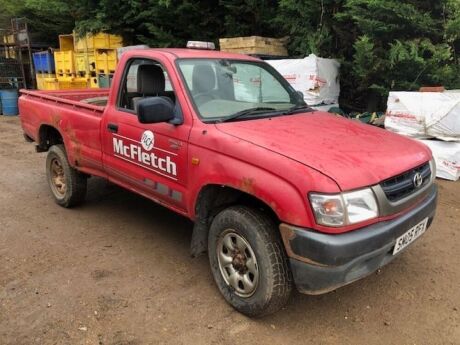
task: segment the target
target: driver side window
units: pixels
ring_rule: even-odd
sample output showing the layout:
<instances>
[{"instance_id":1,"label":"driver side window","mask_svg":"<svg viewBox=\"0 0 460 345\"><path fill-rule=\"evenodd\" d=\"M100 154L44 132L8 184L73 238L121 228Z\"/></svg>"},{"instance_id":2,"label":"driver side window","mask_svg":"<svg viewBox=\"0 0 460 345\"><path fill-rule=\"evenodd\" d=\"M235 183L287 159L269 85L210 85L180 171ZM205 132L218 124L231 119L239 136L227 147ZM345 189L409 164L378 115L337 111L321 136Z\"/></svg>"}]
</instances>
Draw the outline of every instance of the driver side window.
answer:
<instances>
[{"instance_id":1,"label":"driver side window","mask_svg":"<svg viewBox=\"0 0 460 345\"><path fill-rule=\"evenodd\" d=\"M157 62L153 60L136 58L129 61L126 68L119 97L118 107L132 113L136 113L137 108L136 106L138 102L144 98L149 97L163 96L169 98L175 104L175 94L170 81L167 71Z\"/></svg>"}]
</instances>

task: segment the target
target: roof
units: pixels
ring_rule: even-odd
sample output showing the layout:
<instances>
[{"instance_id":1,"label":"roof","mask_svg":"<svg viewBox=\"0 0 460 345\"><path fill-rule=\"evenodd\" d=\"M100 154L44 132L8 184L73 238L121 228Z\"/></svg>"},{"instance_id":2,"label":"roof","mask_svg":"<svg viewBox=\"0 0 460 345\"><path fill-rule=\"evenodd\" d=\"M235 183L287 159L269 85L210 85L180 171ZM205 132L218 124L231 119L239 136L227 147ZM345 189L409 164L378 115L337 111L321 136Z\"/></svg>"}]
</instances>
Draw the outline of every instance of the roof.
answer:
<instances>
[{"instance_id":1,"label":"roof","mask_svg":"<svg viewBox=\"0 0 460 345\"><path fill-rule=\"evenodd\" d=\"M147 51L163 52L164 53L170 54L176 58L208 58L231 59L241 59L248 60L259 61L260 59L246 55L213 50L205 50L185 48L149 48L151 49L133 50L131 52L145 53Z\"/></svg>"}]
</instances>

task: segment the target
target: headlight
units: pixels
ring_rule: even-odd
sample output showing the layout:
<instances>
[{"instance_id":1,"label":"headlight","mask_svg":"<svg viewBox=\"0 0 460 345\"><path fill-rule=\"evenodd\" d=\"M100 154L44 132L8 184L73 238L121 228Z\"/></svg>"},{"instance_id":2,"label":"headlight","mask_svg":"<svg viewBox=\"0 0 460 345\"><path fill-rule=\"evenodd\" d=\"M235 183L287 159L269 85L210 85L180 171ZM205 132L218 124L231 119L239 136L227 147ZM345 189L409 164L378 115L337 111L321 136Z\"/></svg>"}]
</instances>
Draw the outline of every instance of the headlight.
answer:
<instances>
[{"instance_id":1,"label":"headlight","mask_svg":"<svg viewBox=\"0 0 460 345\"><path fill-rule=\"evenodd\" d=\"M378 206L373 191L369 188L361 190L331 195L323 194L311 193L309 197L312 208L314 212L317 224L328 226L336 227L354 224L378 217Z\"/></svg>"}]
</instances>

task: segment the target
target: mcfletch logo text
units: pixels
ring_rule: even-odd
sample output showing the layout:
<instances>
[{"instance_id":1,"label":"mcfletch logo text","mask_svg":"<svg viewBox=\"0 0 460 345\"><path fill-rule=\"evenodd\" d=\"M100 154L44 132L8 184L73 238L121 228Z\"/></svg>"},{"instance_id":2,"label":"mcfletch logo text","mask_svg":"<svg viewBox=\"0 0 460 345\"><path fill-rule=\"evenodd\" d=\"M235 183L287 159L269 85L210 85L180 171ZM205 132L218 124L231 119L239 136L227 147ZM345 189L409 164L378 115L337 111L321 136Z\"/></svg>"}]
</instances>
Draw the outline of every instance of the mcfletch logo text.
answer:
<instances>
[{"instance_id":1,"label":"mcfletch logo text","mask_svg":"<svg viewBox=\"0 0 460 345\"><path fill-rule=\"evenodd\" d=\"M177 168L175 162L172 161L170 156L162 157L157 156L154 152L145 152L142 146L137 144L125 144L124 140L120 138L113 137L113 147L115 155L123 157L131 161L140 163L144 165L152 167L154 170L158 170L173 176L177 176Z\"/></svg>"}]
</instances>

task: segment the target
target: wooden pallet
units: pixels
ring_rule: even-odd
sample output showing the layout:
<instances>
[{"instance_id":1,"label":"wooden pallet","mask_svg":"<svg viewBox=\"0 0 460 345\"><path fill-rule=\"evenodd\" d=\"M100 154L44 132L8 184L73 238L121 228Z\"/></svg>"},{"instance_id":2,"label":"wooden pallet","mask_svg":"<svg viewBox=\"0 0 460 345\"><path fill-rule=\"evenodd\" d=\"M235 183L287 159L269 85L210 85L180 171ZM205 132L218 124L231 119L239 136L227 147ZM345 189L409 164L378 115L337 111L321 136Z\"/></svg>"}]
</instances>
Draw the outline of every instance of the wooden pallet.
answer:
<instances>
[{"instance_id":1,"label":"wooden pallet","mask_svg":"<svg viewBox=\"0 0 460 345\"><path fill-rule=\"evenodd\" d=\"M220 49L221 51L248 54L272 55L275 56L287 56L287 50L285 46L285 39L279 39L256 36L251 36L247 37L223 38L219 40Z\"/></svg>"}]
</instances>

